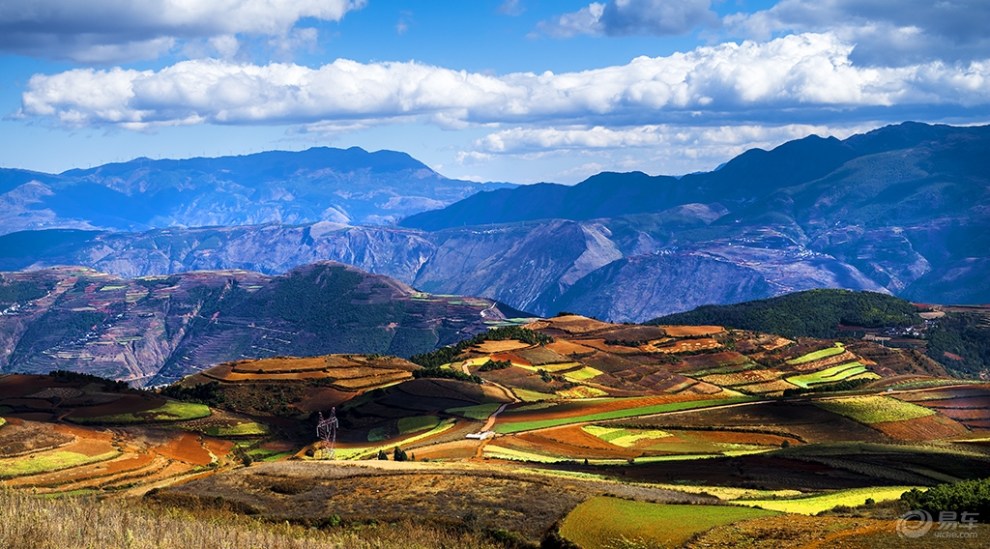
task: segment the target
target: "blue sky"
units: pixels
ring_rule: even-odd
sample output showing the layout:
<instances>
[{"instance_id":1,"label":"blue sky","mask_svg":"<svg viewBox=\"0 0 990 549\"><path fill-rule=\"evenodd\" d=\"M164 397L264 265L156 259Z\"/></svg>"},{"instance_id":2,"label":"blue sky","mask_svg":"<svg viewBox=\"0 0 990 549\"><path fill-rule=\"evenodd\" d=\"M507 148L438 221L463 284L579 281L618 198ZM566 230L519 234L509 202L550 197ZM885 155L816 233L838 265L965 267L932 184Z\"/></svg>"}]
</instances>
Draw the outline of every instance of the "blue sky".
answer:
<instances>
[{"instance_id":1,"label":"blue sky","mask_svg":"<svg viewBox=\"0 0 990 549\"><path fill-rule=\"evenodd\" d=\"M87 0L0 0L0 135L0 166L52 172L139 157L212 156L323 145L406 151L448 176L481 180L576 182L603 170L674 174L710 169L751 147L769 147L812 133L843 136L906 120L980 125L990 120L990 2L979 0L925 2L866 0L605 0L601 2L312 0Z\"/></svg>"}]
</instances>

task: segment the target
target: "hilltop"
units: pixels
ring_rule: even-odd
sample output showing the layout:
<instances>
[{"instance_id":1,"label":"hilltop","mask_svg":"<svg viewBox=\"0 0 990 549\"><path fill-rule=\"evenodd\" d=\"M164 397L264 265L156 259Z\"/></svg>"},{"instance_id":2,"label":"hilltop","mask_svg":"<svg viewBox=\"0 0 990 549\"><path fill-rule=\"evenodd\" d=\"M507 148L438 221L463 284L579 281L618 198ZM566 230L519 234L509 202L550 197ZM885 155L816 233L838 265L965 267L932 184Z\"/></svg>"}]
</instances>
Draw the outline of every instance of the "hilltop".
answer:
<instances>
[{"instance_id":1,"label":"hilltop","mask_svg":"<svg viewBox=\"0 0 990 549\"><path fill-rule=\"evenodd\" d=\"M724 306L710 305L686 312L653 319L652 324L680 324L719 323L736 328L776 333L791 337L861 337L890 346L922 351L957 375L986 378L990 371L990 310L986 307L962 307L916 304L888 295L840 290L810 290L769 299Z\"/></svg>"},{"instance_id":2,"label":"hilltop","mask_svg":"<svg viewBox=\"0 0 990 549\"><path fill-rule=\"evenodd\" d=\"M273 277L247 271L205 271L162 276L125 279L83 268L65 267L0 275L0 342L6 351L0 358L0 372L44 373L57 369L77 370L142 385L161 385L222 362L246 358L338 352L386 353L406 356L451 343L506 320L507 316L523 314L485 299L430 295L382 275L373 275L339 263L323 262L295 268L287 274Z\"/></svg>"}]
</instances>

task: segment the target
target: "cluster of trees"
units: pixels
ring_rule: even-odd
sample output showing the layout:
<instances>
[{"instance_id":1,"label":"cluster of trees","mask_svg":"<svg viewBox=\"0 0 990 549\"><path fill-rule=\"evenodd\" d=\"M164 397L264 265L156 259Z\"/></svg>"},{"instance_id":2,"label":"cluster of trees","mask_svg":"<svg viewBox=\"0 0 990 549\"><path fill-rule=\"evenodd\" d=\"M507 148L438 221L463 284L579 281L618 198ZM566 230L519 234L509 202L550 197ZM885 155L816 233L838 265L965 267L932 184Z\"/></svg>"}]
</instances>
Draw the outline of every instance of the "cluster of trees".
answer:
<instances>
[{"instance_id":1,"label":"cluster of trees","mask_svg":"<svg viewBox=\"0 0 990 549\"><path fill-rule=\"evenodd\" d=\"M59 381L64 382L97 383L101 385L104 390L111 392L122 392L131 390L127 382L109 379L89 374L63 370L55 370L49 372L49 376Z\"/></svg>"},{"instance_id":2,"label":"cluster of trees","mask_svg":"<svg viewBox=\"0 0 990 549\"><path fill-rule=\"evenodd\" d=\"M490 360L479 368L479 371L485 372L490 371L506 369L512 365L511 361L507 360L501 361Z\"/></svg>"},{"instance_id":3,"label":"cluster of trees","mask_svg":"<svg viewBox=\"0 0 990 549\"><path fill-rule=\"evenodd\" d=\"M48 282L38 282L6 280L0 275L0 307L5 307L15 303L21 303L42 297L54 286Z\"/></svg>"},{"instance_id":4,"label":"cluster of trees","mask_svg":"<svg viewBox=\"0 0 990 549\"><path fill-rule=\"evenodd\" d=\"M924 491L913 489L900 497L912 510L924 510L937 517L944 512L956 513L956 521L960 521L962 513L967 513L975 521L986 523L990 521L990 478L984 478L939 485Z\"/></svg>"},{"instance_id":5,"label":"cluster of trees","mask_svg":"<svg viewBox=\"0 0 990 549\"><path fill-rule=\"evenodd\" d=\"M928 344L927 352L930 357L956 371L970 375L977 375L990 367L990 330L981 314L975 313L950 313L938 321L938 325L931 329L927 334ZM949 359L945 356L946 352L959 356L961 361Z\"/></svg>"},{"instance_id":6,"label":"cluster of trees","mask_svg":"<svg viewBox=\"0 0 990 549\"><path fill-rule=\"evenodd\" d=\"M479 376L466 374L463 372L450 369L442 369L437 367L435 368L424 368L412 371L413 375L415 379L426 378L431 378L452 379L480 384L483 380Z\"/></svg>"},{"instance_id":7,"label":"cluster of trees","mask_svg":"<svg viewBox=\"0 0 990 549\"><path fill-rule=\"evenodd\" d=\"M221 389L220 383L216 381L210 381L210 382L189 387L185 387L177 384L169 385L161 390L161 395L183 401L196 402L213 407L219 407L225 402L224 393Z\"/></svg>"},{"instance_id":8,"label":"cluster of trees","mask_svg":"<svg viewBox=\"0 0 990 549\"><path fill-rule=\"evenodd\" d=\"M393 448L392 457L392 461L415 461L415 457L414 454L408 454L398 446ZM384 449L380 449L377 455L377 459L380 460L385 461L389 459L388 455Z\"/></svg>"},{"instance_id":9,"label":"cluster of trees","mask_svg":"<svg viewBox=\"0 0 990 549\"><path fill-rule=\"evenodd\" d=\"M821 289L794 293L769 299L724 306L703 306L694 310L655 319L650 323L659 324L704 325L711 324L778 334L788 337L804 336L822 338L831 338L839 336L838 325L845 325L872 328L908 326L922 322L914 306L907 301L885 294L844 290Z\"/></svg>"}]
</instances>

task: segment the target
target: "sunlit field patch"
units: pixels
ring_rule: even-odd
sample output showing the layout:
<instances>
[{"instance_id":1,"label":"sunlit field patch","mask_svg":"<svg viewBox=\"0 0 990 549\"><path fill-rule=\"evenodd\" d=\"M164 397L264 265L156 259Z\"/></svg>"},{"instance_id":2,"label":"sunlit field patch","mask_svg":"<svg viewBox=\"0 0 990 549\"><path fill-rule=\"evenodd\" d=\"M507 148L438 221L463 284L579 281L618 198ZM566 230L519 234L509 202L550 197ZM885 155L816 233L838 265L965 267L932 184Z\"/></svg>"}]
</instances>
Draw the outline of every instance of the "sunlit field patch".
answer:
<instances>
[{"instance_id":1,"label":"sunlit field patch","mask_svg":"<svg viewBox=\"0 0 990 549\"><path fill-rule=\"evenodd\" d=\"M696 535L714 527L748 519L776 515L774 511L729 506L656 504L602 496L591 498L578 506L566 517L561 528L561 535L587 549L611 547L616 543L625 540L630 547L679 547Z\"/></svg>"}]
</instances>

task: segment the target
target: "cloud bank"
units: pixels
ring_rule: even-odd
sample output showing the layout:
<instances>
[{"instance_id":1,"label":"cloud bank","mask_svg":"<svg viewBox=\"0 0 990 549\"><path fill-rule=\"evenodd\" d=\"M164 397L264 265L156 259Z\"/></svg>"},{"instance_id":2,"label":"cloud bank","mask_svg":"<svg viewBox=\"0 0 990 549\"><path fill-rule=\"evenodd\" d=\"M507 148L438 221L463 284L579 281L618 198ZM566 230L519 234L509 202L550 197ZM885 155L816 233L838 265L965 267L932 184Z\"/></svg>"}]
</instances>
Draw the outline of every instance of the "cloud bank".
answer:
<instances>
[{"instance_id":1,"label":"cloud bank","mask_svg":"<svg viewBox=\"0 0 990 549\"><path fill-rule=\"evenodd\" d=\"M848 120L857 112L936 105L967 107L990 105L990 59L953 64L936 61L896 67L858 66L851 58L854 46L829 33L785 36L765 43L728 43L663 57L638 57L627 64L571 73L517 73L495 76L410 62L364 63L341 59L317 68L281 63L257 65L210 59L184 61L157 71L88 68L32 77L22 95L21 117L43 117L67 126L117 125L129 128L200 123L239 124L317 123L331 121L420 119L443 125L486 124L572 124L625 126L690 121L714 124L729 121L780 122L784 114L790 122L843 113Z\"/></svg>"},{"instance_id":2,"label":"cloud bank","mask_svg":"<svg viewBox=\"0 0 990 549\"><path fill-rule=\"evenodd\" d=\"M43 57L66 59L87 63L107 63L159 57L184 41L199 39L204 41L223 40L228 48L234 35L287 36L300 19L309 18L327 21L339 21L347 12L362 8L367 0L146 0L139 2L128 0L33 0L29 2L0 1L0 51Z\"/></svg>"}]
</instances>

